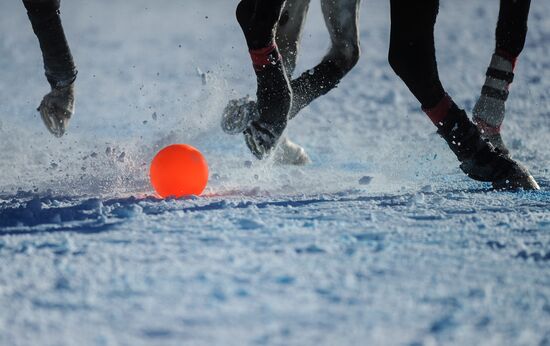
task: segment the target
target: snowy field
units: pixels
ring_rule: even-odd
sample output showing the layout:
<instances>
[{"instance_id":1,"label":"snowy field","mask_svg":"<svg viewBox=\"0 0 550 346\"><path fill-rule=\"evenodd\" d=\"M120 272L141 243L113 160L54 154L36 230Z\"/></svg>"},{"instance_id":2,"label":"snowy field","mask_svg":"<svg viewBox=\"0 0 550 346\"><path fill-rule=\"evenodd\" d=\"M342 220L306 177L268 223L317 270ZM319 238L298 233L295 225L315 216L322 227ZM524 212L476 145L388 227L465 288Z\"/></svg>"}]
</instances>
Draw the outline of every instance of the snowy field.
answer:
<instances>
[{"instance_id":1,"label":"snowy field","mask_svg":"<svg viewBox=\"0 0 550 346\"><path fill-rule=\"evenodd\" d=\"M389 9L387 0L364 1L361 12L362 57L356 69L333 91L304 110L289 126L289 137L306 148L314 162L306 167L283 167L253 160L241 137L224 135L219 126L221 111L229 99L255 93L254 77L241 33L233 17L236 0L131 0L62 0L62 18L79 70L77 82L77 111L67 136L56 140L46 131L35 109L48 88L43 73L39 49L20 0L0 1L0 305L0 345L449 345L550 345L550 1L533 1L528 38L511 92L503 134L515 157L527 165L541 185L541 192L498 193L463 176L454 157L414 99L388 66ZM498 0L443 1L436 31L440 72L446 89L469 113L474 106L493 49ZM181 200L156 200L147 179L148 164L156 150L170 143L189 143L202 150L212 169L206 196ZM297 73L309 68L320 59L329 46L319 7L314 0L308 20Z\"/></svg>"}]
</instances>

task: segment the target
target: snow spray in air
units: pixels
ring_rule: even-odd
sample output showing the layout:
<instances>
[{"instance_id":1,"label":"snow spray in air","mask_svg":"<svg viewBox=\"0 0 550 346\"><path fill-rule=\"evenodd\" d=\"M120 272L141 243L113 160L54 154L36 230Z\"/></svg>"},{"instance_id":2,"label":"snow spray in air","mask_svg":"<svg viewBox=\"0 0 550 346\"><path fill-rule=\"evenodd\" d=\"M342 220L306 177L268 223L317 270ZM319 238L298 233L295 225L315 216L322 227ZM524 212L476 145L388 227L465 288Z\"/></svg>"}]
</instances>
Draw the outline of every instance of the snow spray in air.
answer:
<instances>
[{"instance_id":1,"label":"snow spray in air","mask_svg":"<svg viewBox=\"0 0 550 346\"><path fill-rule=\"evenodd\" d=\"M158 195L163 198L170 197L181 197L191 195L200 195L204 190L208 181L208 165L204 157L198 149L186 144L174 144L164 148L158 152L151 162L150 171L150 177L151 183Z\"/></svg>"}]
</instances>

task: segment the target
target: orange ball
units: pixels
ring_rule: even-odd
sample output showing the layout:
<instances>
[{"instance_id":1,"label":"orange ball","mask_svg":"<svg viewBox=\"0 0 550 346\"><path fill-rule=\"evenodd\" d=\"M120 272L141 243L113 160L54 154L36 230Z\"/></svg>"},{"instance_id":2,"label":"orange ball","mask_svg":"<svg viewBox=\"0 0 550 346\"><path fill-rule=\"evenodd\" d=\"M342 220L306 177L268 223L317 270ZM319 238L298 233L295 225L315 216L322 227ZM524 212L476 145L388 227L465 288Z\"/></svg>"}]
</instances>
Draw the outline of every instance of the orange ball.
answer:
<instances>
[{"instance_id":1,"label":"orange ball","mask_svg":"<svg viewBox=\"0 0 550 346\"><path fill-rule=\"evenodd\" d=\"M208 181L208 165L202 154L195 148L186 144L173 144L159 151L152 161L150 168L150 177L151 183L158 195L164 198L171 196L176 197L180 197L190 195L200 195L204 190Z\"/></svg>"}]
</instances>

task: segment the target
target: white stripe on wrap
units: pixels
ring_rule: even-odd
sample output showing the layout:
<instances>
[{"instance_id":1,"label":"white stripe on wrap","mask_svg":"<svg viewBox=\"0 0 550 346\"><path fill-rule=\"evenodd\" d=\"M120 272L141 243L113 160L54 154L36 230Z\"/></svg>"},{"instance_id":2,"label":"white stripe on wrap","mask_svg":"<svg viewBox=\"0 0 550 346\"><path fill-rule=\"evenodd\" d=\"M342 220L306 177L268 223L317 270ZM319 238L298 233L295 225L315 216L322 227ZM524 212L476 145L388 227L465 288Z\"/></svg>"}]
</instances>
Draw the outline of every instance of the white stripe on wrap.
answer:
<instances>
[{"instance_id":1,"label":"white stripe on wrap","mask_svg":"<svg viewBox=\"0 0 550 346\"><path fill-rule=\"evenodd\" d=\"M496 54L493 54L491 60L490 67L499 70L507 72L513 72L513 67L512 62Z\"/></svg>"}]
</instances>

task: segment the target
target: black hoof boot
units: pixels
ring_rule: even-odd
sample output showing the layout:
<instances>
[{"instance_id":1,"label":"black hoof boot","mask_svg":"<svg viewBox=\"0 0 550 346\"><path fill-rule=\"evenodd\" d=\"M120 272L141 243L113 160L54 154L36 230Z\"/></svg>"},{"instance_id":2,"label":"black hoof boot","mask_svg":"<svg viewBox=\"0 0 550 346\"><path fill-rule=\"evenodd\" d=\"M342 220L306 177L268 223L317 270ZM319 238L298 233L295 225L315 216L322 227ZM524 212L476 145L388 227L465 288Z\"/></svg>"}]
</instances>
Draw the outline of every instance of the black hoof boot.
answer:
<instances>
[{"instance_id":1,"label":"black hoof boot","mask_svg":"<svg viewBox=\"0 0 550 346\"><path fill-rule=\"evenodd\" d=\"M491 144L484 140L479 130L469 119L464 111L460 109L453 103L445 120L438 124L438 132L446 141L450 148L455 154L461 163L460 166L461 170L471 178L475 180L492 183L495 189L514 190L518 189L531 190L540 190L539 186L526 168L506 155L502 153Z\"/></svg>"},{"instance_id":2,"label":"black hoof boot","mask_svg":"<svg viewBox=\"0 0 550 346\"><path fill-rule=\"evenodd\" d=\"M222 130L226 133L232 135L243 133L250 125L252 121L258 120L260 116L258 111L256 102L248 96L238 99L230 100L224 110L222 115L221 124Z\"/></svg>"}]
</instances>

